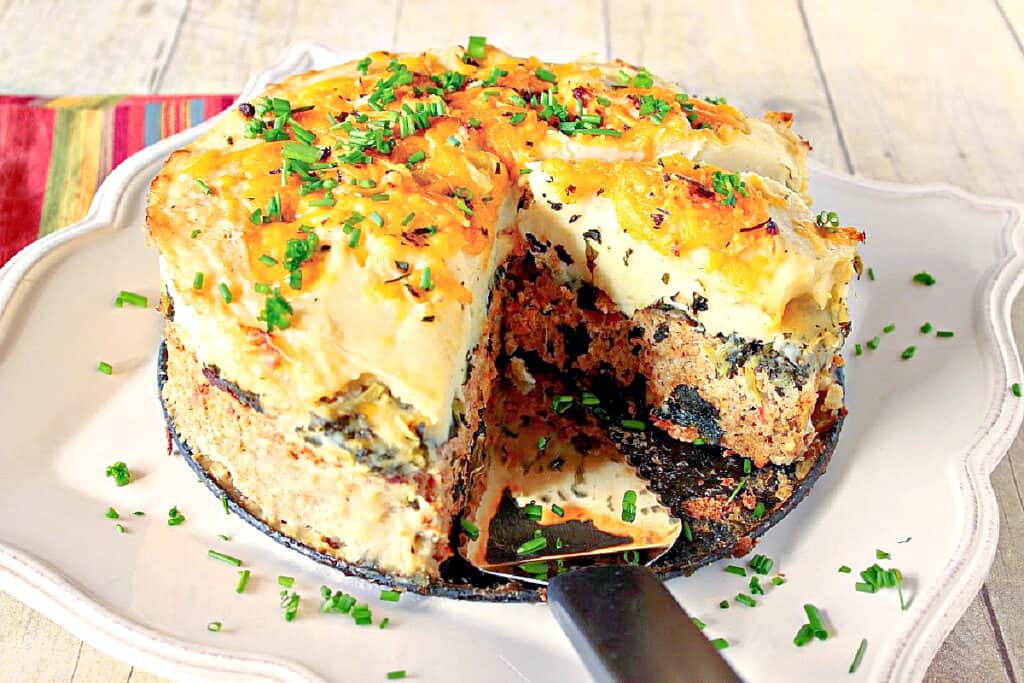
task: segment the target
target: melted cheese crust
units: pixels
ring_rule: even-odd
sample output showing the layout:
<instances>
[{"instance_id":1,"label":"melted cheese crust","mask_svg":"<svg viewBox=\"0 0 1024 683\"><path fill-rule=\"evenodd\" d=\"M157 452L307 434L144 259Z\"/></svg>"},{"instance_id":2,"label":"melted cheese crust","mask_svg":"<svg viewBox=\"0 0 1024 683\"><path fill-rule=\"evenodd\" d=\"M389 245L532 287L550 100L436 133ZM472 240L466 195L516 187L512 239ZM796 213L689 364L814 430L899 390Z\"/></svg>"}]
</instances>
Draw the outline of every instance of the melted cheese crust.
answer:
<instances>
[{"instance_id":1,"label":"melted cheese crust","mask_svg":"<svg viewBox=\"0 0 1024 683\"><path fill-rule=\"evenodd\" d=\"M849 273L835 264L852 261L853 232L826 233L813 226L801 197L806 190L805 143L790 131L788 114L768 114L764 120L749 119L731 106L684 95L669 84L626 64L550 64L514 57L488 46L482 59L465 59L459 49L402 55L374 52L367 59L296 76L267 90L266 96L288 100L291 118L277 117L285 140L264 140L275 114L232 111L194 144L173 154L152 185L147 214L149 240L160 251L162 279L173 300L176 323L184 342L203 361L260 398L264 408L288 426L304 426L332 397L360 379L378 379L411 411L402 429L423 434L434 445L448 438L452 407L465 379L466 356L479 339L494 273L524 230L539 225L586 258L582 225L517 208L528 186L535 195L576 185L578 213L617 225L615 253L629 249L651 263L650 273L670 273L671 288L609 265L622 256L609 254L593 278L628 312L683 291L728 292L734 308L724 308L715 328L763 338L800 326L786 319L789 303L807 293L818 309L840 318ZM682 156L740 172L750 195L725 208L721 196L694 198L686 193L691 180L661 182L660 158L679 167L673 172L707 185L716 168L691 166ZM664 226L652 226L645 190L670 198L674 217ZM297 174L283 161L294 146L323 148L323 155ZM267 329L268 293L276 290L291 309L283 328ZM383 141L352 164L352 141L374 127L386 130ZM290 241L308 241L315 232L315 249L294 269L285 268ZM400 132L400 120L421 107L434 107L428 126ZM781 235L747 234L742 229L771 216ZM572 132L585 117L598 122L601 133ZM309 179L331 182L310 190ZM247 138L254 125L263 132Z\"/></svg>"}]
</instances>

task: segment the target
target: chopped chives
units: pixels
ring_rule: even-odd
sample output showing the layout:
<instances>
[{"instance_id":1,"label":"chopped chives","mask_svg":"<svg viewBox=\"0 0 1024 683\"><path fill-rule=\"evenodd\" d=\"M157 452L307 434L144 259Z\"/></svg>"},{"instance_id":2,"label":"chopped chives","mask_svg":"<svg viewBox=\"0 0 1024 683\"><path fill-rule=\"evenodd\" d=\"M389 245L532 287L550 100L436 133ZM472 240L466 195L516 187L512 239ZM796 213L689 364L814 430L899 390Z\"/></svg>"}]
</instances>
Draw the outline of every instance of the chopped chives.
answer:
<instances>
[{"instance_id":1,"label":"chopped chives","mask_svg":"<svg viewBox=\"0 0 1024 683\"><path fill-rule=\"evenodd\" d=\"M349 236L348 243L347 243L350 248L354 248L358 246L361 236L361 228L354 228Z\"/></svg>"},{"instance_id":2,"label":"chopped chives","mask_svg":"<svg viewBox=\"0 0 1024 683\"><path fill-rule=\"evenodd\" d=\"M379 227L383 227L385 221L383 217L376 211L372 211L369 215L369 219Z\"/></svg>"},{"instance_id":3,"label":"chopped chives","mask_svg":"<svg viewBox=\"0 0 1024 683\"><path fill-rule=\"evenodd\" d=\"M200 235L202 231L199 229L195 229L191 231L190 236L191 239L195 239Z\"/></svg>"},{"instance_id":4,"label":"chopped chives","mask_svg":"<svg viewBox=\"0 0 1024 683\"><path fill-rule=\"evenodd\" d=\"M726 600L722 600L719 604L720 609L727 609L730 607L730 603Z\"/></svg>"},{"instance_id":5,"label":"chopped chives","mask_svg":"<svg viewBox=\"0 0 1024 683\"><path fill-rule=\"evenodd\" d=\"M794 644L798 647L802 647L810 642L814 639L814 635L810 625L805 624L800 627L794 639Z\"/></svg>"},{"instance_id":6,"label":"chopped chives","mask_svg":"<svg viewBox=\"0 0 1024 683\"><path fill-rule=\"evenodd\" d=\"M624 419L620 421L620 425L627 430L636 431L644 431L646 428L646 424L644 421L635 419Z\"/></svg>"},{"instance_id":7,"label":"chopped chives","mask_svg":"<svg viewBox=\"0 0 1024 683\"><path fill-rule=\"evenodd\" d=\"M564 510L560 506L556 504L552 504L551 507L552 513L559 517L564 517Z\"/></svg>"},{"instance_id":8,"label":"chopped chives","mask_svg":"<svg viewBox=\"0 0 1024 683\"><path fill-rule=\"evenodd\" d=\"M196 183L205 194L212 194L212 189L206 182L201 179L196 179Z\"/></svg>"},{"instance_id":9,"label":"chopped chives","mask_svg":"<svg viewBox=\"0 0 1024 683\"><path fill-rule=\"evenodd\" d=\"M285 588L289 588L293 587L294 583L294 577L281 575L277 577L277 581L278 585Z\"/></svg>"},{"instance_id":10,"label":"chopped chives","mask_svg":"<svg viewBox=\"0 0 1024 683\"><path fill-rule=\"evenodd\" d=\"M108 363L104 361L100 361L97 366L97 370L102 373L106 375L112 375L112 366Z\"/></svg>"},{"instance_id":11,"label":"chopped chives","mask_svg":"<svg viewBox=\"0 0 1024 683\"><path fill-rule=\"evenodd\" d=\"M389 618L385 617L379 624L379 628L382 629L386 628L390 621Z\"/></svg>"},{"instance_id":12,"label":"chopped chives","mask_svg":"<svg viewBox=\"0 0 1024 683\"><path fill-rule=\"evenodd\" d=\"M532 169L523 167L525 168L523 168L519 169L518 173L521 175L528 175L532 173Z\"/></svg>"},{"instance_id":13,"label":"chopped chives","mask_svg":"<svg viewBox=\"0 0 1024 683\"><path fill-rule=\"evenodd\" d=\"M284 610L284 619L288 622L293 621L297 613L300 600L300 596L296 593L292 592L290 595L286 591L282 591L282 595L281 606Z\"/></svg>"},{"instance_id":14,"label":"chopped chives","mask_svg":"<svg viewBox=\"0 0 1024 683\"><path fill-rule=\"evenodd\" d=\"M1022 393L1021 385L1018 383L1014 383L1011 387L1011 393L1016 397L1021 397Z\"/></svg>"},{"instance_id":15,"label":"chopped chives","mask_svg":"<svg viewBox=\"0 0 1024 683\"><path fill-rule=\"evenodd\" d=\"M877 592L877 588L873 585L868 583L860 582L855 583L855 590L858 592L873 593Z\"/></svg>"},{"instance_id":16,"label":"chopped chives","mask_svg":"<svg viewBox=\"0 0 1024 683\"><path fill-rule=\"evenodd\" d=\"M230 537L224 534L218 534L217 537L219 539L226 542L230 541Z\"/></svg>"},{"instance_id":17,"label":"chopped chives","mask_svg":"<svg viewBox=\"0 0 1024 683\"><path fill-rule=\"evenodd\" d=\"M786 579L781 576L776 576L771 579L772 584L776 586L780 586L786 583Z\"/></svg>"},{"instance_id":18,"label":"chopped chives","mask_svg":"<svg viewBox=\"0 0 1024 683\"><path fill-rule=\"evenodd\" d=\"M257 260L261 263L268 266L274 266L278 264L278 261L272 257L265 254L260 256Z\"/></svg>"},{"instance_id":19,"label":"chopped chives","mask_svg":"<svg viewBox=\"0 0 1024 683\"><path fill-rule=\"evenodd\" d=\"M749 564L752 569L759 574L765 575L768 574L774 565L774 561L770 558L764 555L758 554L753 557L750 561Z\"/></svg>"},{"instance_id":20,"label":"chopped chives","mask_svg":"<svg viewBox=\"0 0 1024 683\"><path fill-rule=\"evenodd\" d=\"M454 136L450 136L446 139L451 145L455 147L459 147L461 144L460 140L456 137Z\"/></svg>"},{"instance_id":21,"label":"chopped chives","mask_svg":"<svg viewBox=\"0 0 1024 683\"><path fill-rule=\"evenodd\" d=\"M375 180L370 178L362 178L357 181L358 186L362 188L367 189L376 188L377 184Z\"/></svg>"},{"instance_id":22,"label":"chopped chives","mask_svg":"<svg viewBox=\"0 0 1024 683\"><path fill-rule=\"evenodd\" d=\"M876 350L880 343L880 337L876 336L869 340L866 344L871 350Z\"/></svg>"},{"instance_id":23,"label":"chopped chives","mask_svg":"<svg viewBox=\"0 0 1024 683\"><path fill-rule=\"evenodd\" d=\"M460 521L460 527L464 530L471 540L477 540L479 536L479 528L474 523L467 519L463 518Z\"/></svg>"},{"instance_id":24,"label":"chopped chives","mask_svg":"<svg viewBox=\"0 0 1024 683\"><path fill-rule=\"evenodd\" d=\"M839 567L838 572L841 573L849 574L853 571L852 570L849 566L845 565L843 565Z\"/></svg>"},{"instance_id":25,"label":"chopped chives","mask_svg":"<svg viewBox=\"0 0 1024 683\"><path fill-rule=\"evenodd\" d=\"M407 674L405 670L397 670L386 673L386 678L389 680L405 679Z\"/></svg>"},{"instance_id":26,"label":"chopped chives","mask_svg":"<svg viewBox=\"0 0 1024 683\"><path fill-rule=\"evenodd\" d=\"M401 224L404 226L406 226L413 220L415 216L415 212L410 212L403 220Z\"/></svg>"},{"instance_id":27,"label":"chopped chives","mask_svg":"<svg viewBox=\"0 0 1024 683\"><path fill-rule=\"evenodd\" d=\"M135 516L144 516L145 514L144 512L140 511L136 511L132 513Z\"/></svg>"},{"instance_id":28,"label":"chopped chives","mask_svg":"<svg viewBox=\"0 0 1024 683\"><path fill-rule=\"evenodd\" d=\"M524 509L524 514L526 518L536 521L541 520L543 513L543 508L538 504L530 502Z\"/></svg>"},{"instance_id":29,"label":"chopped chives","mask_svg":"<svg viewBox=\"0 0 1024 683\"><path fill-rule=\"evenodd\" d=\"M511 125L515 126L523 122L527 117L526 113L522 112L517 112L510 117L509 121Z\"/></svg>"},{"instance_id":30,"label":"chopped chives","mask_svg":"<svg viewBox=\"0 0 1024 683\"><path fill-rule=\"evenodd\" d=\"M121 524L117 524L116 523L115 528L118 532L122 534L126 533L125 527Z\"/></svg>"},{"instance_id":31,"label":"chopped chives","mask_svg":"<svg viewBox=\"0 0 1024 683\"><path fill-rule=\"evenodd\" d=\"M409 155L407 161L409 164L413 164L421 162L426 158L426 154L423 150L419 150Z\"/></svg>"},{"instance_id":32,"label":"chopped chives","mask_svg":"<svg viewBox=\"0 0 1024 683\"><path fill-rule=\"evenodd\" d=\"M230 289L226 283L221 283L218 285L218 289L221 296L225 303L229 304L233 302L233 297Z\"/></svg>"},{"instance_id":33,"label":"chopped chives","mask_svg":"<svg viewBox=\"0 0 1024 683\"><path fill-rule=\"evenodd\" d=\"M552 411L558 414L565 413L572 405L575 401L574 397L570 395L559 395L552 398L551 407Z\"/></svg>"},{"instance_id":34,"label":"chopped chives","mask_svg":"<svg viewBox=\"0 0 1024 683\"><path fill-rule=\"evenodd\" d=\"M286 160L295 160L307 164L318 162L324 152L320 148L301 142L289 141L284 142L281 152L282 158Z\"/></svg>"},{"instance_id":35,"label":"chopped chives","mask_svg":"<svg viewBox=\"0 0 1024 683\"><path fill-rule=\"evenodd\" d=\"M218 632L222 630L222 623L218 621L208 622L207 628L209 632Z\"/></svg>"},{"instance_id":36,"label":"chopped chives","mask_svg":"<svg viewBox=\"0 0 1024 683\"><path fill-rule=\"evenodd\" d=\"M116 510L112 507L108 507L108 509L105 513L105 517L109 519L119 519L119 515Z\"/></svg>"},{"instance_id":37,"label":"chopped chives","mask_svg":"<svg viewBox=\"0 0 1024 683\"><path fill-rule=\"evenodd\" d=\"M482 36L469 36L466 52L467 56L474 59L480 59L485 58L486 38Z\"/></svg>"},{"instance_id":38,"label":"chopped chives","mask_svg":"<svg viewBox=\"0 0 1024 683\"><path fill-rule=\"evenodd\" d=\"M229 508L229 504L227 496L222 496L220 498L225 515L228 515L230 512Z\"/></svg>"},{"instance_id":39,"label":"chopped chives","mask_svg":"<svg viewBox=\"0 0 1024 683\"><path fill-rule=\"evenodd\" d=\"M525 542L517 548L517 554L522 555L529 555L540 551L547 547L547 540L544 536L539 536Z\"/></svg>"},{"instance_id":40,"label":"chopped chives","mask_svg":"<svg viewBox=\"0 0 1024 683\"><path fill-rule=\"evenodd\" d=\"M683 521L683 531L685 539L689 542L693 542L693 533L688 521Z\"/></svg>"},{"instance_id":41,"label":"chopped chives","mask_svg":"<svg viewBox=\"0 0 1024 683\"><path fill-rule=\"evenodd\" d=\"M743 470L744 474L751 474L752 463L749 459L743 459Z\"/></svg>"},{"instance_id":42,"label":"chopped chives","mask_svg":"<svg viewBox=\"0 0 1024 683\"><path fill-rule=\"evenodd\" d=\"M126 464L122 461L118 461L106 468L105 475L114 479L116 486L121 487L127 485L131 480L131 473Z\"/></svg>"},{"instance_id":43,"label":"chopped chives","mask_svg":"<svg viewBox=\"0 0 1024 683\"><path fill-rule=\"evenodd\" d=\"M122 302L138 307L146 307L148 304L148 300L145 296L125 290L121 290L114 301L116 305L120 306Z\"/></svg>"},{"instance_id":44,"label":"chopped chives","mask_svg":"<svg viewBox=\"0 0 1024 683\"><path fill-rule=\"evenodd\" d=\"M901 358L905 360L911 359L915 354L916 350L916 346L908 346L901 354Z\"/></svg>"},{"instance_id":45,"label":"chopped chives","mask_svg":"<svg viewBox=\"0 0 1024 683\"><path fill-rule=\"evenodd\" d=\"M745 569L741 567L734 565L729 565L724 568L725 572L733 574L739 576L746 577L747 573Z\"/></svg>"},{"instance_id":46,"label":"chopped chives","mask_svg":"<svg viewBox=\"0 0 1024 683\"><path fill-rule=\"evenodd\" d=\"M892 332L896 329L896 325L894 323L890 323L883 328L883 332L887 334Z\"/></svg>"},{"instance_id":47,"label":"chopped chives","mask_svg":"<svg viewBox=\"0 0 1024 683\"><path fill-rule=\"evenodd\" d=\"M240 571L239 572L239 576L237 584L235 590L235 592L240 594L244 592L248 583L250 575L250 570L245 569Z\"/></svg>"},{"instance_id":48,"label":"chopped chives","mask_svg":"<svg viewBox=\"0 0 1024 683\"><path fill-rule=\"evenodd\" d=\"M377 193L369 196L371 200L380 202L389 200L389 194L385 193Z\"/></svg>"},{"instance_id":49,"label":"chopped chives","mask_svg":"<svg viewBox=\"0 0 1024 683\"><path fill-rule=\"evenodd\" d=\"M951 338L955 336L955 333L952 331L941 330L936 332L936 336L939 338Z\"/></svg>"},{"instance_id":50,"label":"chopped chives","mask_svg":"<svg viewBox=\"0 0 1024 683\"><path fill-rule=\"evenodd\" d=\"M729 643L726 639L722 638L717 638L711 641L711 645L717 650L723 650L729 647Z\"/></svg>"},{"instance_id":51,"label":"chopped chives","mask_svg":"<svg viewBox=\"0 0 1024 683\"><path fill-rule=\"evenodd\" d=\"M691 620L698 629L702 631L706 628L706 624L698 618L692 616Z\"/></svg>"},{"instance_id":52,"label":"chopped chives","mask_svg":"<svg viewBox=\"0 0 1024 683\"><path fill-rule=\"evenodd\" d=\"M857 343L855 345L855 355L858 356L862 355L863 351L861 344Z\"/></svg>"},{"instance_id":53,"label":"chopped chives","mask_svg":"<svg viewBox=\"0 0 1024 683\"><path fill-rule=\"evenodd\" d=\"M849 673L855 673L860 665L867 647L867 639L862 639L849 668Z\"/></svg>"},{"instance_id":54,"label":"chopped chives","mask_svg":"<svg viewBox=\"0 0 1024 683\"><path fill-rule=\"evenodd\" d=\"M875 274L872 267L871 269L870 266L867 271L868 276L869 280L873 281L877 278L875 278Z\"/></svg>"},{"instance_id":55,"label":"chopped chives","mask_svg":"<svg viewBox=\"0 0 1024 683\"><path fill-rule=\"evenodd\" d=\"M764 502L758 501L752 513L753 519L760 519L764 516L765 512L765 507Z\"/></svg>"},{"instance_id":56,"label":"chopped chives","mask_svg":"<svg viewBox=\"0 0 1024 683\"><path fill-rule=\"evenodd\" d=\"M697 437L692 441L693 445L698 445L696 446L704 445L706 444L706 440L702 437Z\"/></svg>"},{"instance_id":57,"label":"chopped chives","mask_svg":"<svg viewBox=\"0 0 1024 683\"><path fill-rule=\"evenodd\" d=\"M636 518L636 505L637 495L634 490L626 490L623 495L621 518L624 521L632 523Z\"/></svg>"},{"instance_id":58,"label":"chopped chives","mask_svg":"<svg viewBox=\"0 0 1024 683\"><path fill-rule=\"evenodd\" d=\"M328 192L321 198L312 200L308 203L312 206L325 207L332 207L336 205L336 201L333 195Z\"/></svg>"},{"instance_id":59,"label":"chopped chives","mask_svg":"<svg viewBox=\"0 0 1024 683\"><path fill-rule=\"evenodd\" d=\"M401 593L397 591L389 590L382 590L380 594L380 600L390 602L398 602L401 597Z\"/></svg>"},{"instance_id":60,"label":"chopped chives","mask_svg":"<svg viewBox=\"0 0 1024 683\"><path fill-rule=\"evenodd\" d=\"M242 565L241 560L226 554L210 549L208 551L208 557L237 567Z\"/></svg>"},{"instance_id":61,"label":"chopped chives","mask_svg":"<svg viewBox=\"0 0 1024 683\"><path fill-rule=\"evenodd\" d=\"M736 497L746 484L750 476L744 476L738 483L726 501L726 505L730 504Z\"/></svg>"},{"instance_id":62,"label":"chopped chives","mask_svg":"<svg viewBox=\"0 0 1024 683\"><path fill-rule=\"evenodd\" d=\"M750 607L756 607L757 603L753 598L748 595L744 593L738 593L735 598L736 602L744 605Z\"/></svg>"},{"instance_id":63,"label":"chopped chives","mask_svg":"<svg viewBox=\"0 0 1024 683\"><path fill-rule=\"evenodd\" d=\"M167 522L168 526L176 526L182 524L186 519L178 510L176 506L173 507L168 510L168 518Z\"/></svg>"},{"instance_id":64,"label":"chopped chives","mask_svg":"<svg viewBox=\"0 0 1024 683\"><path fill-rule=\"evenodd\" d=\"M820 640L827 640L829 635L822 622L818 609L813 604L805 604L803 607L808 619L808 623L814 636Z\"/></svg>"},{"instance_id":65,"label":"chopped chives","mask_svg":"<svg viewBox=\"0 0 1024 683\"><path fill-rule=\"evenodd\" d=\"M934 285L937 281L932 275L926 272L919 272L912 277L912 281L918 284L921 284L926 286L930 286Z\"/></svg>"},{"instance_id":66,"label":"chopped chives","mask_svg":"<svg viewBox=\"0 0 1024 683\"><path fill-rule=\"evenodd\" d=\"M933 328L930 322L925 322L919 329L922 334L927 334L931 332Z\"/></svg>"},{"instance_id":67,"label":"chopped chives","mask_svg":"<svg viewBox=\"0 0 1024 683\"><path fill-rule=\"evenodd\" d=\"M750 591L752 595L764 595L764 591L760 584L759 580L757 576L751 576L748 586Z\"/></svg>"},{"instance_id":68,"label":"chopped chives","mask_svg":"<svg viewBox=\"0 0 1024 683\"><path fill-rule=\"evenodd\" d=\"M421 277L420 284L420 288L425 291L429 291L434 288L434 284L431 278L431 267L426 267L423 271Z\"/></svg>"},{"instance_id":69,"label":"chopped chives","mask_svg":"<svg viewBox=\"0 0 1024 683\"><path fill-rule=\"evenodd\" d=\"M876 559L881 560L891 559L891 554L885 551L880 549L876 549L875 553Z\"/></svg>"},{"instance_id":70,"label":"chopped chives","mask_svg":"<svg viewBox=\"0 0 1024 683\"><path fill-rule=\"evenodd\" d=\"M553 83L557 82L557 76L551 71L545 68L539 68L535 70L535 74L537 78L543 81Z\"/></svg>"}]
</instances>

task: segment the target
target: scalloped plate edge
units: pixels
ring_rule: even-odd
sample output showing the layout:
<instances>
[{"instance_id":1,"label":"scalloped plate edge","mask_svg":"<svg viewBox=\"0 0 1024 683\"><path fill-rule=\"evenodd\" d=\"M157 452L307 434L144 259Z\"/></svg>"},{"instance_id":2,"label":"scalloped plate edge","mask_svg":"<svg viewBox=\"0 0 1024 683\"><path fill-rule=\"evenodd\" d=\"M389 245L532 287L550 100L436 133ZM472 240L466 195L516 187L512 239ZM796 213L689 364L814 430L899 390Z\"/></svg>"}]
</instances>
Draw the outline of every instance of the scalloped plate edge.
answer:
<instances>
[{"instance_id":1,"label":"scalloped plate edge","mask_svg":"<svg viewBox=\"0 0 1024 683\"><path fill-rule=\"evenodd\" d=\"M1008 387L1024 377L1011 327L1011 307L1024 282L1024 206L1005 200L974 195L948 184L907 185L860 178L811 162L813 171L875 193L914 196L944 196L971 206L1002 210L1007 215L1002 230L1002 258L991 274L986 288L984 316L999 355L998 373L1003 382L991 388L992 399L971 448L957 456L958 483L970 515L954 556L943 570L944 578L935 588L914 598L930 606L919 613L907 636L889 652L881 669L886 680L916 680L922 678L932 658L980 589L994 557L998 540L999 510L989 477L1014 440L1024 418L1024 401L1011 400ZM0 542L0 586L20 600L103 651L157 673L195 680L215 673L247 680L323 680L307 669L283 660L231 653L174 639L106 609L75 586L74 582L15 547ZM0 320L29 271L48 254L84 235L112 227L125 189L137 174L214 126L223 114L165 139L132 155L111 172L97 191L84 219L28 245L0 269ZM319 44L304 42L290 46L273 66L250 77L237 101L288 75L340 58L345 54Z\"/></svg>"}]
</instances>

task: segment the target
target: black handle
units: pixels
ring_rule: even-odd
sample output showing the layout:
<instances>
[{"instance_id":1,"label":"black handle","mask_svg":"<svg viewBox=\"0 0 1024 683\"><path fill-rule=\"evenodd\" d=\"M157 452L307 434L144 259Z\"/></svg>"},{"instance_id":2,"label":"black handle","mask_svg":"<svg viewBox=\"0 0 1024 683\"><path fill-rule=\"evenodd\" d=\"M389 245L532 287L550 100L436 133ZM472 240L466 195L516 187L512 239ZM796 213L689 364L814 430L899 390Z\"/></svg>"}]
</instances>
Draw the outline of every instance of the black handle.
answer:
<instances>
[{"instance_id":1,"label":"black handle","mask_svg":"<svg viewBox=\"0 0 1024 683\"><path fill-rule=\"evenodd\" d=\"M643 567L631 566L598 565L574 570L554 577L549 583L548 596L555 618L581 656L588 670L598 683L612 682L677 683L690 681L704 683L739 683L738 677L692 621L653 572Z\"/></svg>"}]
</instances>

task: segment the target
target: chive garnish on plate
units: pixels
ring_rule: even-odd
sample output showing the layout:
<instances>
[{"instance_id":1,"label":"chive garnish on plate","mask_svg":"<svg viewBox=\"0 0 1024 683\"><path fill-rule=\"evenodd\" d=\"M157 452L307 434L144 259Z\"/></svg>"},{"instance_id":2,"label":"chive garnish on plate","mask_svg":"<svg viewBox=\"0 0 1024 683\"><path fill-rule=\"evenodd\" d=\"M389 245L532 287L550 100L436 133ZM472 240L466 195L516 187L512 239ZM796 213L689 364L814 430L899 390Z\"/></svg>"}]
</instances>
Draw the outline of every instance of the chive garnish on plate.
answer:
<instances>
[{"instance_id":1,"label":"chive garnish on plate","mask_svg":"<svg viewBox=\"0 0 1024 683\"><path fill-rule=\"evenodd\" d=\"M241 566L242 562L241 560L232 556L210 549L208 551L208 557L236 567Z\"/></svg>"},{"instance_id":2,"label":"chive garnish on plate","mask_svg":"<svg viewBox=\"0 0 1024 683\"><path fill-rule=\"evenodd\" d=\"M106 468L106 476L113 478L115 483L118 487L122 487L130 483L131 479L131 473L126 464L122 461L118 461Z\"/></svg>"}]
</instances>

